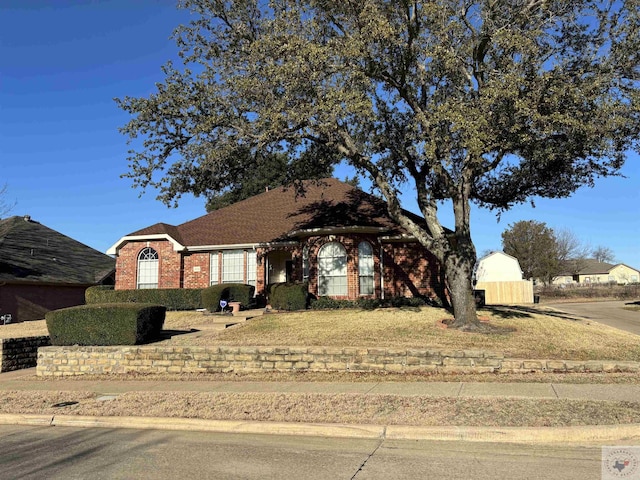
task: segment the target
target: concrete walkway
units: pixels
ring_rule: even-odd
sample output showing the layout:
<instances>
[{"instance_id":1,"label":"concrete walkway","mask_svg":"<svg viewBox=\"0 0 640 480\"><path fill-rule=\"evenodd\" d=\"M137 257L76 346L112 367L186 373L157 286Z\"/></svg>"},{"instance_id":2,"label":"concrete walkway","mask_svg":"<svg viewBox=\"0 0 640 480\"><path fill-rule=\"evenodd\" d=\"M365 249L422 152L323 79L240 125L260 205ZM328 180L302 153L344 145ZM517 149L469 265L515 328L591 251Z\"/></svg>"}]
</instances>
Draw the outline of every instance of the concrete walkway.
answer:
<instances>
[{"instance_id":1,"label":"concrete walkway","mask_svg":"<svg viewBox=\"0 0 640 480\"><path fill-rule=\"evenodd\" d=\"M106 396L138 391L155 392L202 392L349 393L367 396L385 394L410 396L421 395L462 398L485 397L627 401L640 402L640 385L565 384L545 383L414 382L269 382L235 381L129 380L37 379L34 368L12 372L0 373L0 391L87 391ZM126 417L92 417L72 415L54 415L0 414L0 424L39 426L51 426L188 430L220 432L334 437L497 442L537 444L561 443L613 445L622 441L640 444L640 424L623 425L567 427L430 427L403 425L312 424L302 423L208 420L180 418Z\"/></svg>"}]
</instances>

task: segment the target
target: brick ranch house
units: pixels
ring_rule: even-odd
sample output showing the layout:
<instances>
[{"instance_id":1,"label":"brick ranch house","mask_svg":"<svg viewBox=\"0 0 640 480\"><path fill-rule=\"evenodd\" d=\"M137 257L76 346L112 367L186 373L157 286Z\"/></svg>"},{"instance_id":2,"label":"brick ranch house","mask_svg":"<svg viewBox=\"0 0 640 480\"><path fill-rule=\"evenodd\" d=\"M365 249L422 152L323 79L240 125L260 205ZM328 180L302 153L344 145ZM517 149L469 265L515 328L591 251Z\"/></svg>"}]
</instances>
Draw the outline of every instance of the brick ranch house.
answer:
<instances>
[{"instance_id":1,"label":"brick ranch house","mask_svg":"<svg viewBox=\"0 0 640 480\"><path fill-rule=\"evenodd\" d=\"M425 296L432 298L441 296L442 283L440 265L429 252L390 219L384 201L336 179L326 179L319 183L305 182L305 193L299 196L293 188L273 189L177 226L160 223L138 230L119 239L106 253L116 256L116 289L159 288L202 288L219 283L241 283L255 285L257 294L265 294L267 285L279 282L308 282L310 294L343 299ZM424 221L410 213L416 221Z\"/></svg>"}]
</instances>

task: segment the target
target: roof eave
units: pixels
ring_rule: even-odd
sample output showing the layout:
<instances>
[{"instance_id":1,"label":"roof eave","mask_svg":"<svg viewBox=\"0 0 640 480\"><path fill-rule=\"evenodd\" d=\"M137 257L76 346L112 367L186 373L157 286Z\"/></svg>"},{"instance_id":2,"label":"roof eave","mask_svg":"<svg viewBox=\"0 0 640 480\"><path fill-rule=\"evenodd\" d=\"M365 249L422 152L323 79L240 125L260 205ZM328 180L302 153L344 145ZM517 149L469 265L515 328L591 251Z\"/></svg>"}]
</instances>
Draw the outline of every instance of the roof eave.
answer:
<instances>
[{"instance_id":1,"label":"roof eave","mask_svg":"<svg viewBox=\"0 0 640 480\"><path fill-rule=\"evenodd\" d=\"M319 235L323 235L345 233L381 233L389 231L389 228L385 227L363 226L345 226L343 227L323 227L304 229L300 229L294 230L288 233L287 236L292 237L299 237Z\"/></svg>"},{"instance_id":2,"label":"roof eave","mask_svg":"<svg viewBox=\"0 0 640 480\"><path fill-rule=\"evenodd\" d=\"M387 243L396 242L401 242L408 241L412 242L417 241L416 237L412 235L406 234L399 234L397 235L393 235L381 236L380 239L383 242L389 242Z\"/></svg>"},{"instance_id":3,"label":"roof eave","mask_svg":"<svg viewBox=\"0 0 640 480\"><path fill-rule=\"evenodd\" d=\"M126 243L142 241L163 240L169 241L173 246L173 251L182 251L187 248L168 234L148 234L146 235L131 235L122 237L106 251L106 255L118 255L120 250Z\"/></svg>"}]
</instances>

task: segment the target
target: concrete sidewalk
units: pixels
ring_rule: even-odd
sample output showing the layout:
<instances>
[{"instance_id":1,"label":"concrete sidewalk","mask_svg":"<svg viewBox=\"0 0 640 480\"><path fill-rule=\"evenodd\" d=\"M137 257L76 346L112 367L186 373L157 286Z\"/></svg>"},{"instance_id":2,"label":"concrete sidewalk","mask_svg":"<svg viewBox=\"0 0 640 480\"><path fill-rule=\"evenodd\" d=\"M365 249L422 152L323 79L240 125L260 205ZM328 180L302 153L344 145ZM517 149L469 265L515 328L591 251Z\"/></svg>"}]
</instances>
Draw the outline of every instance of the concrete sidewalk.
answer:
<instances>
[{"instance_id":1,"label":"concrete sidewalk","mask_svg":"<svg viewBox=\"0 0 640 480\"><path fill-rule=\"evenodd\" d=\"M87 391L106 395L140 391L161 392L291 393L348 393L364 395L384 395L453 397L494 397L591 400L640 402L640 385L537 383L451 382L288 382L244 381L172 380L68 379L60 378L43 380L35 377L35 368L10 372L0 373L0 391L18 390L23 391Z\"/></svg>"},{"instance_id":2,"label":"concrete sidewalk","mask_svg":"<svg viewBox=\"0 0 640 480\"><path fill-rule=\"evenodd\" d=\"M267 393L349 393L367 396L386 394L407 396L418 395L461 398L477 398L486 397L595 400L640 402L640 385L525 383L429 382L279 382L183 380L57 379L37 379L34 368L0 374L0 391L87 391L106 396L132 392L215 392L238 393L252 392ZM472 441L522 443L591 443L612 444L623 441L640 444L640 424L573 427L430 427L396 425L319 424L297 423L209 420L180 418L128 417L91 417L72 415L54 415L0 414L0 424L47 426L122 428L213 431L217 432L365 438Z\"/></svg>"}]
</instances>

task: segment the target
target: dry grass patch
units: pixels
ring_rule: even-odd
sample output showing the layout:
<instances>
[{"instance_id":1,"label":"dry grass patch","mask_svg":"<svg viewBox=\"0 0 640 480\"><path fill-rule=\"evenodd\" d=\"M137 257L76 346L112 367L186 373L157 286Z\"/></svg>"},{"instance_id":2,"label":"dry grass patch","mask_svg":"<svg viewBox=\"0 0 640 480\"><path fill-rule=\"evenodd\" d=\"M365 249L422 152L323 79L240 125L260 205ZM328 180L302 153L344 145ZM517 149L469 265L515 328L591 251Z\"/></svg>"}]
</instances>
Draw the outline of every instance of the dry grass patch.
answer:
<instances>
[{"instance_id":1,"label":"dry grass patch","mask_svg":"<svg viewBox=\"0 0 640 480\"><path fill-rule=\"evenodd\" d=\"M271 371L216 373L168 374L155 374L132 372L125 374L95 375L86 375L65 377L63 381L100 381L105 382L114 381L185 382L319 382L368 383L375 384L382 382L389 383L400 382L404 383L453 382L478 383L518 383L585 384L640 384L640 375L632 372L594 373L553 373L539 372L517 373L430 373L426 372L404 373L374 372L317 372L299 370L295 371ZM35 375L22 380L41 382L58 382L60 378L51 376L37 377Z\"/></svg>"},{"instance_id":2,"label":"dry grass patch","mask_svg":"<svg viewBox=\"0 0 640 480\"><path fill-rule=\"evenodd\" d=\"M136 416L258 421L437 426L555 426L604 425L640 423L640 403L531 399L478 399L440 398L424 396L370 395L344 394L220 393L175 392L133 392L120 395L111 400L99 400L95 394L83 392L1 392L0 413L85 415L96 416ZM62 408L52 406L61 402L78 402Z\"/></svg>"},{"instance_id":3,"label":"dry grass patch","mask_svg":"<svg viewBox=\"0 0 640 480\"><path fill-rule=\"evenodd\" d=\"M509 358L640 361L640 337L601 324L579 321L574 318L549 311L545 311L544 307L520 309L496 308L479 311L480 316L488 318L491 324L501 328L513 330L509 333L489 334L463 332L438 327L438 322L452 316L444 309L426 307L421 308L381 309L372 311L358 310L312 311L272 314L256 317L244 324L220 332L203 330L195 335L175 335L167 343L179 345L204 346L228 345L267 346L311 346L417 348L456 350L480 350L502 352ZM167 312L164 329L188 332L205 324L212 319L199 312ZM0 338L48 335L45 320L0 326Z\"/></svg>"},{"instance_id":4,"label":"dry grass patch","mask_svg":"<svg viewBox=\"0 0 640 480\"><path fill-rule=\"evenodd\" d=\"M45 320L39 320L37 321L31 321L4 325L0 325L0 339L11 338L18 338L38 336L47 336L49 335Z\"/></svg>"},{"instance_id":5,"label":"dry grass patch","mask_svg":"<svg viewBox=\"0 0 640 480\"><path fill-rule=\"evenodd\" d=\"M456 350L464 349L503 352L507 357L520 358L590 360L617 360L640 361L640 343L637 336L599 324L589 324L540 310L525 311L503 308L480 311L480 316L488 318L490 323L501 328L514 330L509 333L493 334L471 333L439 328L437 322L450 316L446 310L435 308L426 307L418 309L380 309L372 311L355 310L327 311L312 311L267 315L253 319L244 325L221 332L213 339L201 338L202 343L208 341L213 345L289 345L349 347L354 346L372 346L402 348L420 348Z\"/></svg>"}]
</instances>

